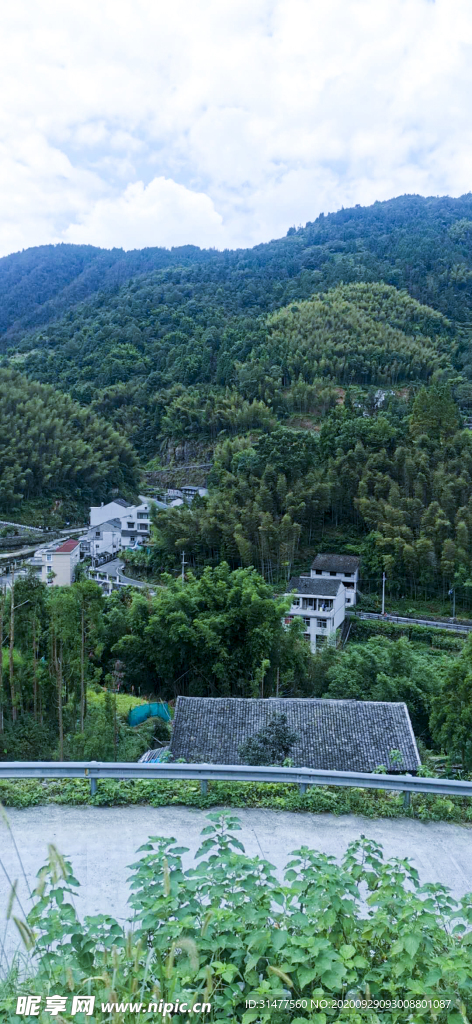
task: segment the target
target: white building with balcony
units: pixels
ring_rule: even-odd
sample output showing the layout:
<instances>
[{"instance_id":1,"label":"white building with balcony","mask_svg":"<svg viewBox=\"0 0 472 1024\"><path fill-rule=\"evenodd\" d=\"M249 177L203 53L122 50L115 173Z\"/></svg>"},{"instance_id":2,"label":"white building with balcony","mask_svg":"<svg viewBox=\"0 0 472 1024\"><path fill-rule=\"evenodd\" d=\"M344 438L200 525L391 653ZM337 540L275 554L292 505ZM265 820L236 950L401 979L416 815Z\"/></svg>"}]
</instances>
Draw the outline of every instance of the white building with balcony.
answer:
<instances>
[{"instance_id":1,"label":"white building with balcony","mask_svg":"<svg viewBox=\"0 0 472 1024\"><path fill-rule=\"evenodd\" d=\"M304 636L309 642L313 653L320 647L327 643L334 643L337 628L341 627L345 618L346 598L345 588L341 580L313 578L306 576L292 578L289 582L287 596L291 596L292 604L284 619L286 626L296 617L300 617L304 625Z\"/></svg>"},{"instance_id":2,"label":"white building with balcony","mask_svg":"<svg viewBox=\"0 0 472 1024\"><path fill-rule=\"evenodd\" d=\"M144 499L141 504L135 506L131 506L120 516L121 528L121 548L133 548L146 541L149 540L151 527L151 510L152 502Z\"/></svg>"},{"instance_id":3,"label":"white building with balcony","mask_svg":"<svg viewBox=\"0 0 472 1024\"><path fill-rule=\"evenodd\" d=\"M323 580L335 579L343 583L346 593L346 606L352 606L356 603L358 590L360 559L356 556L319 553L311 565L311 578L317 578Z\"/></svg>"},{"instance_id":4,"label":"white building with balcony","mask_svg":"<svg viewBox=\"0 0 472 1024\"><path fill-rule=\"evenodd\" d=\"M121 549L121 523L120 519L116 518L91 527L80 539L81 558L90 557L94 566L116 557L119 553Z\"/></svg>"}]
</instances>

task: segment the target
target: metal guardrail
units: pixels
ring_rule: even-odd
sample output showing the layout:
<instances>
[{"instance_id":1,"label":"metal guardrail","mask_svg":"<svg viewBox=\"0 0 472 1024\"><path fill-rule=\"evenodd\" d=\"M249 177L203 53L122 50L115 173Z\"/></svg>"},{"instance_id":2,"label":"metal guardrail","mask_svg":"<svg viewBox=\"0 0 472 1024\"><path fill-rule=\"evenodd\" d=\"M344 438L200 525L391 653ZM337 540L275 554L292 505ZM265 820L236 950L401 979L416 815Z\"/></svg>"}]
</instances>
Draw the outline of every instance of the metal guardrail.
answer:
<instances>
[{"instance_id":1,"label":"metal guardrail","mask_svg":"<svg viewBox=\"0 0 472 1024\"><path fill-rule=\"evenodd\" d=\"M57 778L84 778L90 781L91 795L96 793L98 779L183 780L200 780L202 793L207 793L208 782L217 780L268 783L291 783L299 786L300 793L305 793L308 785L334 786L399 791L404 793L404 805L409 806L411 793L472 797L472 781L417 777L410 775L371 774L358 772L278 767L261 767L241 765L224 765L146 762L119 763L93 762L0 762L0 779Z\"/></svg>"},{"instance_id":2,"label":"metal guardrail","mask_svg":"<svg viewBox=\"0 0 472 1024\"><path fill-rule=\"evenodd\" d=\"M380 613L371 613L350 609L346 611L346 616L353 618L357 617L362 620L375 620L397 624L404 624L413 626L417 625L460 633L468 633L472 631L472 625L461 624L456 622L436 620L419 619L403 616L399 616L388 613L383 615Z\"/></svg>"}]
</instances>

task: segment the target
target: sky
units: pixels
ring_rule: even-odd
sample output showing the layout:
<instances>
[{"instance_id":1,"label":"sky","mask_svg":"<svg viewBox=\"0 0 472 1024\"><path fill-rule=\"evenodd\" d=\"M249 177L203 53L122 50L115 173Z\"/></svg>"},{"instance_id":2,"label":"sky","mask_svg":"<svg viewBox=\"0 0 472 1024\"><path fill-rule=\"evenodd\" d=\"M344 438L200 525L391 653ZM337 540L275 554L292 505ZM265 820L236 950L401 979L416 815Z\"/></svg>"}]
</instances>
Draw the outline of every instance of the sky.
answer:
<instances>
[{"instance_id":1,"label":"sky","mask_svg":"<svg viewBox=\"0 0 472 1024\"><path fill-rule=\"evenodd\" d=\"M67 242L128 249L189 244L220 249L251 246L284 235L289 227L314 220L318 214L408 193L457 196L472 190L472 5L469 0L162 0L17 0L3 5L0 21L0 256L40 244Z\"/></svg>"}]
</instances>

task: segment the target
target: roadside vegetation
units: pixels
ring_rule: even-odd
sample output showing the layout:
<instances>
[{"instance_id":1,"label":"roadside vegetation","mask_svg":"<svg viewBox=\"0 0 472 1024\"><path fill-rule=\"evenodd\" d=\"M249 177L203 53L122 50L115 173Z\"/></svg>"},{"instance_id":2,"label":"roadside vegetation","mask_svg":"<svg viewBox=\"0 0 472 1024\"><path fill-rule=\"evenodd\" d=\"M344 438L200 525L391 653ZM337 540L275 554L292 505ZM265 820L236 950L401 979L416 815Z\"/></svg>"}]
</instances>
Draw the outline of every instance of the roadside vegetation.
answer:
<instances>
[{"instance_id":1,"label":"roadside vegetation","mask_svg":"<svg viewBox=\"0 0 472 1024\"><path fill-rule=\"evenodd\" d=\"M264 1024L325 1024L346 1019L356 1024L396 1024L407 1016L411 1024L433 1019L440 1024L465 1024L472 1011L472 955L467 930L472 922L472 894L456 902L442 885L420 885L417 870L406 860L384 860L381 846L365 837L350 843L339 866L333 857L302 847L291 854L281 883L269 861L248 857L237 835L239 821L231 815L213 814L204 830L195 868L184 870L181 856L187 852L172 839L153 836L137 851L143 856L131 866L130 922L124 925L105 915L79 920L74 901L81 891L72 866L52 846L33 896L33 905L24 920L13 891L10 907L25 947L23 974L17 959L0 984L0 1020L14 1024L17 996L32 991L43 998L53 992L67 993L66 1006L61 1009L61 1020L128 1021L156 1019L150 1004L171 1004L162 1020L187 1021L190 1015L175 1008L175 1004L208 1003L206 1014L194 1013L189 1019ZM73 996L94 994L96 1003L92 1017L70 1015ZM118 1014L110 1004L134 1003ZM39 1024L51 1017L40 1010Z\"/></svg>"}]
</instances>

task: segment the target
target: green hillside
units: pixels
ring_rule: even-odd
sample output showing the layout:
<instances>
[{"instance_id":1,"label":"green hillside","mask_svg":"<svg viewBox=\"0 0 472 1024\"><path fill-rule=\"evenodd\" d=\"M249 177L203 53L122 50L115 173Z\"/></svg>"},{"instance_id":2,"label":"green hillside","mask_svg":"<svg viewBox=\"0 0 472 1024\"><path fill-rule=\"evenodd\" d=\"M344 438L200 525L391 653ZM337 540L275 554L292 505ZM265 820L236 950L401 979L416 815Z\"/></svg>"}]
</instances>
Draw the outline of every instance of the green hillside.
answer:
<instances>
[{"instance_id":1,"label":"green hillside","mask_svg":"<svg viewBox=\"0 0 472 1024\"><path fill-rule=\"evenodd\" d=\"M73 245L41 246L0 259L0 334L5 345L37 326L46 325L66 314L79 303L94 298L106 303L119 287L140 275L160 271L163 290L172 292L172 304L181 305L192 299L236 313L265 313L343 282L386 281L456 320L467 323L472 319L472 194L455 199L407 195L365 208L359 206L321 216L304 227L289 229L286 237L245 250L218 252L186 246L169 250L153 248L128 252Z\"/></svg>"},{"instance_id":2,"label":"green hillside","mask_svg":"<svg viewBox=\"0 0 472 1024\"><path fill-rule=\"evenodd\" d=\"M0 368L0 504L2 509L14 508L23 498L28 500L40 497L75 497L83 501L95 502L105 497L112 488L120 488L130 493L137 489L139 476L136 457L129 443L106 422L54 389L29 380L15 371Z\"/></svg>"}]
</instances>

